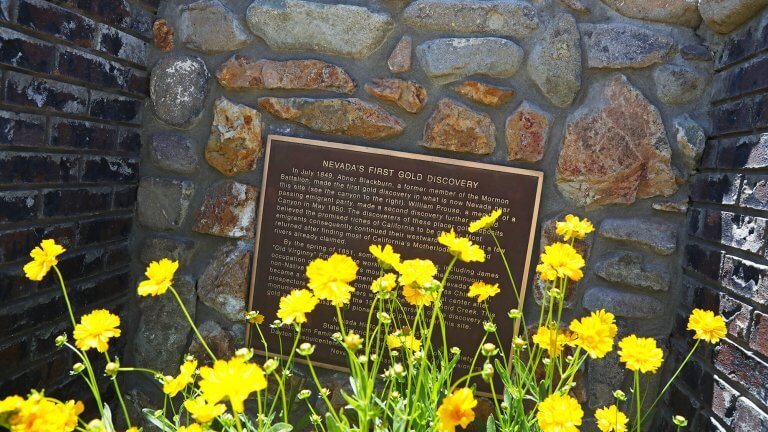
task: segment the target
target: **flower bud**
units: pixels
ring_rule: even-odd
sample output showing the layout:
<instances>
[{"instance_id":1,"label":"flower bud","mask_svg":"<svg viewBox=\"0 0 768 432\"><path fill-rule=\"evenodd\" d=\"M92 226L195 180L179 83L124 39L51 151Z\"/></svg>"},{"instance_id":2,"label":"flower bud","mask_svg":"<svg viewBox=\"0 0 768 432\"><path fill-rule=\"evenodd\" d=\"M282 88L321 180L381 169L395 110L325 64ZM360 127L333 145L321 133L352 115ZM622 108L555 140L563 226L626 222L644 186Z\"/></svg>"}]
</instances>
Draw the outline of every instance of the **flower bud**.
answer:
<instances>
[{"instance_id":1,"label":"flower bud","mask_svg":"<svg viewBox=\"0 0 768 432\"><path fill-rule=\"evenodd\" d=\"M389 324L391 321L391 317L388 313L384 312L380 312L376 314L378 319L382 324Z\"/></svg>"},{"instance_id":2,"label":"flower bud","mask_svg":"<svg viewBox=\"0 0 768 432\"><path fill-rule=\"evenodd\" d=\"M320 392L326 397L330 395L330 390L326 387L324 387L320 389Z\"/></svg>"},{"instance_id":3,"label":"flower bud","mask_svg":"<svg viewBox=\"0 0 768 432\"><path fill-rule=\"evenodd\" d=\"M55 339L55 344L57 347L61 347L62 346L66 343L68 339L66 334L64 334L57 336Z\"/></svg>"},{"instance_id":4,"label":"flower bud","mask_svg":"<svg viewBox=\"0 0 768 432\"><path fill-rule=\"evenodd\" d=\"M488 382L493 378L494 372L494 367L489 363L491 362L486 362L483 367L481 374L481 376L484 381Z\"/></svg>"},{"instance_id":5,"label":"flower bud","mask_svg":"<svg viewBox=\"0 0 768 432\"><path fill-rule=\"evenodd\" d=\"M496 355L498 353L498 349L497 348L494 344L489 342L490 343L485 343L482 347L482 351L483 355L488 356L488 357Z\"/></svg>"},{"instance_id":6,"label":"flower bud","mask_svg":"<svg viewBox=\"0 0 768 432\"><path fill-rule=\"evenodd\" d=\"M484 322L483 326L484 330L488 333L492 333L496 332L497 328L497 327L494 323L490 322Z\"/></svg>"},{"instance_id":7,"label":"flower bud","mask_svg":"<svg viewBox=\"0 0 768 432\"><path fill-rule=\"evenodd\" d=\"M374 353L375 354L371 354L369 357L371 361L376 361L378 359L378 355Z\"/></svg>"},{"instance_id":8,"label":"flower bud","mask_svg":"<svg viewBox=\"0 0 768 432\"><path fill-rule=\"evenodd\" d=\"M269 359L267 360L266 360L263 366L265 373L270 374L276 370L279 365L279 363L274 359Z\"/></svg>"},{"instance_id":9,"label":"flower bud","mask_svg":"<svg viewBox=\"0 0 768 432\"><path fill-rule=\"evenodd\" d=\"M392 391L391 396L394 399L396 399L400 397L400 393L397 391Z\"/></svg>"},{"instance_id":10,"label":"flower bud","mask_svg":"<svg viewBox=\"0 0 768 432\"><path fill-rule=\"evenodd\" d=\"M315 348L316 347L312 344L306 342L301 344L297 350L298 354L302 355L303 356L309 356L314 352Z\"/></svg>"},{"instance_id":11,"label":"flower bud","mask_svg":"<svg viewBox=\"0 0 768 432\"><path fill-rule=\"evenodd\" d=\"M320 416L316 414L312 414L309 418L311 423L315 425L319 425L321 423L322 419Z\"/></svg>"},{"instance_id":12,"label":"flower bud","mask_svg":"<svg viewBox=\"0 0 768 432\"><path fill-rule=\"evenodd\" d=\"M331 339L335 340L334 341L340 342L344 339L343 338L340 332L336 332L331 335Z\"/></svg>"},{"instance_id":13,"label":"flower bud","mask_svg":"<svg viewBox=\"0 0 768 432\"><path fill-rule=\"evenodd\" d=\"M684 427L688 425L688 420L684 417L679 415L675 415L672 419L673 423L679 427Z\"/></svg>"},{"instance_id":14,"label":"flower bud","mask_svg":"<svg viewBox=\"0 0 768 432\"><path fill-rule=\"evenodd\" d=\"M617 390L613 392L613 396L619 401L625 401L626 399L626 395L624 392L620 390Z\"/></svg>"},{"instance_id":15,"label":"flower bud","mask_svg":"<svg viewBox=\"0 0 768 432\"><path fill-rule=\"evenodd\" d=\"M513 342L516 348L523 348L526 346L526 342L523 338L519 337L516 337Z\"/></svg>"},{"instance_id":16,"label":"flower bud","mask_svg":"<svg viewBox=\"0 0 768 432\"><path fill-rule=\"evenodd\" d=\"M305 390L301 390L298 394L298 399L300 400L304 400L310 397L311 395L311 391L307 389L303 389Z\"/></svg>"},{"instance_id":17,"label":"flower bud","mask_svg":"<svg viewBox=\"0 0 768 432\"><path fill-rule=\"evenodd\" d=\"M282 321L278 319L273 321L270 327L274 328L278 328L282 326L283 324L283 322Z\"/></svg>"},{"instance_id":18,"label":"flower bud","mask_svg":"<svg viewBox=\"0 0 768 432\"><path fill-rule=\"evenodd\" d=\"M521 317L522 315L521 311L517 309L513 309L508 312L508 316L512 319L516 319Z\"/></svg>"},{"instance_id":19,"label":"flower bud","mask_svg":"<svg viewBox=\"0 0 768 432\"><path fill-rule=\"evenodd\" d=\"M84 369L85 371L85 367L82 363L78 362L79 363L75 363L72 367L72 374L80 374Z\"/></svg>"},{"instance_id":20,"label":"flower bud","mask_svg":"<svg viewBox=\"0 0 768 432\"><path fill-rule=\"evenodd\" d=\"M108 362L105 368L105 374L110 377L114 377L117 375L119 368L119 363L115 362Z\"/></svg>"},{"instance_id":21,"label":"flower bud","mask_svg":"<svg viewBox=\"0 0 768 432\"><path fill-rule=\"evenodd\" d=\"M363 340L359 335L353 332L349 332L344 338L344 344L350 351L354 352L361 348Z\"/></svg>"},{"instance_id":22,"label":"flower bud","mask_svg":"<svg viewBox=\"0 0 768 432\"><path fill-rule=\"evenodd\" d=\"M360 355L358 358L358 362L361 364L363 364L367 363L369 359L368 357L364 355Z\"/></svg>"},{"instance_id":23,"label":"flower bud","mask_svg":"<svg viewBox=\"0 0 768 432\"><path fill-rule=\"evenodd\" d=\"M184 362L191 362L196 360L195 356L191 354L187 354L184 358Z\"/></svg>"},{"instance_id":24,"label":"flower bud","mask_svg":"<svg viewBox=\"0 0 768 432\"><path fill-rule=\"evenodd\" d=\"M235 356L243 360L243 361L247 361L251 359L252 358L254 354L254 350L250 348L244 348L246 347L238 349L235 353Z\"/></svg>"},{"instance_id":25,"label":"flower bud","mask_svg":"<svg viewBox=\"0 0 768 432\"><path fill-rule=\"evenodd\" d=\"M461 349L459 347L455 347L455 346L451 348L450 347L450 352L455 355L459 355L461 353Z\"/></svg>"},{"instance_id":26,"label":"flower bud","mask_svg":"<svg viewBox=\"0 0 768 432\"><path fill-rule=\"evenodd\" d=\"M94 419L87 424L86 429L87 432L106 432L107 430L102 420L98 419Z\"/></svg>"},{"instance_id":27,"label":"flower bud","mask_svg":"<svg viewBox=\"0 0 768 432\"><path fill-rule=\"evenodd\" d=\"M250 311L245 314L245 316L246 320L250 323L252 324L259 325L263 323L265 318L265 316L256 311Z\"/></svg>"}]
</instances>

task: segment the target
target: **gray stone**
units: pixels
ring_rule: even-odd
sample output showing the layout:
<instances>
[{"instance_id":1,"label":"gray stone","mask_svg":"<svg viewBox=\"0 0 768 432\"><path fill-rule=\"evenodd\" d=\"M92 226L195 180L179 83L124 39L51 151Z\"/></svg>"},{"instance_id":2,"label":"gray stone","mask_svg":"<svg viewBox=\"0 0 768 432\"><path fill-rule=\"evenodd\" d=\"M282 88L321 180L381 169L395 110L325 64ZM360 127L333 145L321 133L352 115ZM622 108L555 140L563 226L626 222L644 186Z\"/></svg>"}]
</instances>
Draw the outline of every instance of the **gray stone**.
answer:
<instances>
[{"instance_id":1,"label":"gray stone","mask_svg":"<svg viewBox=\"0 0 768 432\"><path fill-rule=\"evenodd\" d=\"M194 192L193 182L153 177L145 177L140 180L137 195L138 208L137 215L139 222L146 227L151 229L167 231L178 229L183 223L187 215L190 202Z\"/></svg>"},{"instance_id":2,"label":"gray stone","mask_svg":"<svg viewBox=\"0 0 768 432\"><path fill-rule=\"evenodd\" d=\"M152 297L147 297L139 299L139 307L141 311L141 317L133 344L136 364L161 372L167 375L176 375L188 342L188 336L191 330L190 325L183 314L177 301L171 293L167 292L163 295ZM188 276L177 276L174 280L173 287L178 293L185 307L193 320L196 314L196 297L194 280Z\"/></svg>"},{"instance_id":3,"label":"gray stone","mask_svg":"<svg viewBox=\"0 0 768 432\"><path fill-rule=\"evenodd\" d=\"M167 56L160 59L152 69L150 80L150 96L155 114L160 120L175 127L188 128L195 122L202 112L209 92L208 85L209 74L204 62L199 57L177 56Z\"/></svg>"},{"instance_id":4,"label":"gray stone","mask_svg":"<svg viewBox=\"0 0 768 432\"><path fill-rule=\"evenodd\" d=\"M246 305L246 294L249 284L249 274L252 252L252 246L243 242L226 245L217 250L211 261L205 269L198 282L198 294L202 302L216 310L233 322L243 321Z\"/></svg>"},{"instance_id":5,"label":"gray stone","mask_svg":"<svg viewBox=\"0 0 768 432\"><path fill-rule=\"evenodd\" d=\"M701 102L701 98L704 92L706 80L703 74L693 69L683 66L669 64L660 66L654 71L654 79L656 86L657 95L659 99L668 104L683 104L697 102Z\"/></svg>"},{"instance_id":6,"label":"gray stone","mask_svg":"<svg viewBox=\"0 0 768 432\"><path fill-rule=\"evenodd\" d=\"M201 0L191 4L180 7L179 30L180 39L187 48L210 54L232 51L248 45L253 39L249 32L245 29L236 16L218 0Z\"/></svg>"},{"instance_id":7,"label":"gray stone","mask_svg":"<svg viewBox=\"0 0 768 432\"><path fill-rule=\"evenodd\" d=\"M737 28L756 15L762 9L768 5L768 0L700 0L698 7L701 15L705 23L711 28L717 32L722 34L729 33Z\"/></svg>"},{"instance_id":8,"label":"gray stone","mask_svg":"<svg viewBox=\"0 0 768 432\"><path fill-rule=\"evenodd\" d=\"M523 37L530 35L539 27L539 21L535 8L528 3L514 0L501 1L497 0L486 1L470 0L418 0L408 5L403 14L404 23L415 28L442 31L449 31L453 33L479 33L502 36Z\"/></svg>"},{"instance_id":9,"label":"gray stone","mask_svg":"<svg viewBox=\"0 0 768 432\"><path fill-rule=\"evenodd\" d=\"M587 64L589 68L642 68L661 62L669 56L675 43L671 37L640 27L623 24L580 24L580 28L587 58Z\"/></svg>"},{"instance_id":10,"label":"gray stone","mask_svg":"<svg viewBox=\"0 0 768 432\"><path fill-rule=\"evenodd\" d=\"M664 304L656 298L645 295L620 291L616 289L604 287L593 287L588 289L583 298L582 303L585 308L591 311L595 311L603 309L619 317L644 319L655 318L661 315L664 310Z\"/></svg>"},{"instance_id":11,"label":"gray stone","mask_svg":"<svg viewBox=\"0 0 768 432\"><path fill-rule=\"evenodd\" d=\"M209 320L197 325L198 330L203 339L216 357L220 359L227 359L231 358L242 343L234 332L213 321ZM214 363L202 345L197 337L193 334L192 341L189 346L188 353L198 359L199 365L209 365Z\"/></svg>"},{"instance_id":12,"label":"gray stone","mask_svg":"<svg viewBox=\"0 0 768 432\"><path fill-rule=\"evenodd\" d=\"M619 361L618 355L613 351L600 359L589 359L587 365L587 388L589 407L594 409L615 403L613 392L621 387L628 370Z\"/></svg>"},{"instance_id":13,"label":"gray stone","mask_svg":"<svg viewBox=\"0 0 768 432\"><path fill-rule=\"evenodd\" d=\"M680 47L680 53L683 59L697 61L712 61L713 56L710 50L706 45L700 44L688 44Z\"/></svg>"},{"instance_id":14,"label":"gray stone","mask_svg":"<svg viewBox=\"0 0 768 432\"><path fill-rule=\"evenodd\" d=\"M409 36L403 36L393 50L388 59L387 64L390 71L394 73L402 73L407 72L411 69L412 47L412 38Z\"/></svg>"},{"instance_id":15,"label":"gray stone","mask_svg":"<svg viewBox=\"0 0 768 432\"><path fill-rule=\"evenodd\" d=\"M336 55L357 58L366 58L381 45L387 35L393 28L394 22L388 14L375 13L364 7L338 4L326 4L297 0L256 0L247 8L247 22L251 30L265 41L274 50L311 50Z\"/></svg>"},{"instance_id":16,"label":"gray stone","mask_svg":"<svg viewBox=\"0 0 768 432\"><path fill-rule=\"evenodd\" d=\"M581 86L582 67L581 62L581 47L579 33L575 20L570 14L559 14L540 38L529 56L527 68L530 77L553 104L559 107L566 107L571 104L579 91Z\"/></svg>"},{"instance_id":17,"label":"gray stone","mask_svg":"<svg viewBox=\"0 0 768 432\"><path fill-rule=\"evenodd\" d=\"M677 244L677 230L678 228L676 224L655 219L645 218L605 218L601 224L598 231L599 236L608 239L620 241L641 246L646 248L660 255L671 255L676 250Z\"/></svg>"},{"instance_id":18,"label":"gray stone","mask_svg":"<svg viewBox=\"0 0 768 432\"><path fill-rule=\"evenodd\" d=\"M173 133L162 132L153 135L150 145L150 158L155 165L162 169L173 172L188 174L193 172L197 169L199 162L199 158L192 145L192 140L186 136Z\"/></svg>"},{"instance_id":19,"label":"gray stone","mask_svg":"<svg viewBox=\"0 0 768 432\"><path fill-rule=\"evenodd\" d=\"M678 213L686 213L688 209L688 203L687 198L686 200L676 201L661 201L652 203L652 208L656 210L667 212Z\"/></svg>"},{"instance_id":20,"label":"gray stone","mask_svg":"<svg viewBox=\"0 0 768 432\"><path fill-rule=\"evenodd\" d=\"M139 257L140 261L145 264L165 258L183 263L189 261L191 252L194 246L194 241L189 239L164 237L156 236L158 237L150 237L144 240Z\"/></svg>"},{"instance_id":21,"label":"gray stone","mask_svg":"<svg viewBox=\"0 0 768 432\"><path fill-rule=\"evenodd\" d=\"M697 2L689 0L601 0L606 4L620 13L625 16L646 21L651 21L685 26L695 28L702 22L697 7Z\"/></svg>"},{"instance_id":22,"label":"gray stone","mask_svg":"<svg viewBox=\"0 0 768 432\"><path fill-rule=\"evenodd\" d=\"M667 291L671 283L671 276L669 272L653 266L644 265L642 255L638 253L625 251L616 251L600 258L595 268L595 273L599 276L608 281L627 285L635 288L646 289L654 291Z\"/></svg>"},{"instance_id":23,"label":"gray stone","mask_svg":"<svg viewBox=\"0 0 768 432\"><path fill-rule=\"evenodd\" d=\"M202 233L231 238L249 238L254 236L256 205L258 191L256 187L230 180L223 180L213 184L206 192L202 206L196 214L193 230Z\"/></svg>"},{"instance_id":24,"label":"gray stone","mask_svg":"<svg viewBox=\"0 0 768 432\"><path fill-rule=\"evenodd\" d=\"M706 133L700 125L686 114L674 119L674 125L676 132L676 139L678 147L683 157L683 161L688 170L692 174L697 167L703 153L706 142Z\"/></svg>"},{"instance_id":25,"label":"gray stone","mask_svg":"<svg viewBox=\"0 0 768 432\"><path fill-rule=\"evenodd\" d=\"M502 78L509 77L515 74L521 65L524 54L522 48L513 42L505 39L489 37L487 38L448 38L431 40L423 43L417 47L417 56L421 65L425 72L435 83L442 84L453 82L474 74L479 74Z\"/></svg>"}]
</instances>

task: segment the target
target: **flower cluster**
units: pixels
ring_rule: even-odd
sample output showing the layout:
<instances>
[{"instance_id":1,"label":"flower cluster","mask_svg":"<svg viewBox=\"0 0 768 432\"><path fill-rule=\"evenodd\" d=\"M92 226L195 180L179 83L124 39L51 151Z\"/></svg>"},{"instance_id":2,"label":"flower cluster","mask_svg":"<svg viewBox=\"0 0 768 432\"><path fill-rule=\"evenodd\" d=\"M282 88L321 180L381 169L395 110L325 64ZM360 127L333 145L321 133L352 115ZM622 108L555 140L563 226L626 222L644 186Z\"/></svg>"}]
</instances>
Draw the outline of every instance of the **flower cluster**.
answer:
<instances>
[{"instance_id":1,"label":"flower cluster","mask_svg":"<svg viewBox=\"0 0 768 432\"><path fill-rule=\"evenodd\" d=\"M64 402L47 397L42 393L33 392L26 399L19 396L10 396L0 401L0 425L12 431L27 432L71 432L78 426L78 416L85 410L82 402L72 400Z\"/></svg>"}]
</instances>

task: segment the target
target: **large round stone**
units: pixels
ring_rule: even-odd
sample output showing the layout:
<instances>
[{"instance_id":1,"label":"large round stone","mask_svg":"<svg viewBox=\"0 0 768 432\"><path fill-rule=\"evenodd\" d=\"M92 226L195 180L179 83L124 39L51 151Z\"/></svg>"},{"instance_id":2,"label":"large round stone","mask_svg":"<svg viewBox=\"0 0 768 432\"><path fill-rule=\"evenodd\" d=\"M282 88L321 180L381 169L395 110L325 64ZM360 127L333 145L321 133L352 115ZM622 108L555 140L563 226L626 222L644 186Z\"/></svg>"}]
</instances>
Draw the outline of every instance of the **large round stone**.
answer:
<instances>
[{"instance_id":1,"label":"large round stone","mask_svg":"<svg viewBox=\"0 0 768 432\"><path fill-rule=\"evenodd\" d=\"M572 103L581 87L582 69L580 35L574 18L568 14L559 14L540 39L529 56L527 68L530 76L548 99L558 107L567 107Z\"/></svg>"},{"instance_id":2,"label":"large round stone","mask_svg":"<svg viewBox=\"0 0 768 432\"><path fill-rule=\"evenodd\" d=\"M203 110L208 94L208 82L209 74L204 62L200 58L187 56L168 56L160 59L152 69L150 83L150 97L155 114L160 120L172 126L186 129L192 126Z\"/></svg>"}]
</instances>

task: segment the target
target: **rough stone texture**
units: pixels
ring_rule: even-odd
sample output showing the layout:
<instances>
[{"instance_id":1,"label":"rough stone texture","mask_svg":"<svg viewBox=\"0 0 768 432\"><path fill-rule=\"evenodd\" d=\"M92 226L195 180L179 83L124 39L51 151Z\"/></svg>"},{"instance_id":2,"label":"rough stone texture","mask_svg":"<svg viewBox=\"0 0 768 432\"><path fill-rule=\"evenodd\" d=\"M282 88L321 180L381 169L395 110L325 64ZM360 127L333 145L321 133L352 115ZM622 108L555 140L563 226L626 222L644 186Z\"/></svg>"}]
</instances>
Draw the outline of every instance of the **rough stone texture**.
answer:
<instances>
[{"instance_id":1,"label":"rough stone texture","mask_svg":"<svg viewBox=\"0 0 768 432\"><path fill-rule=\"evenodd\" d=\"M508 153L507 157L509 161L518 160L533 162L540 161L543 157L552 120L552 116L529 102L525 101L506 119L505 134Z\"/></svg>"},{"instance_id":2,"label":"rough stone texture","mask_svg":"<svg viewBox=\"0 0 768 432\"><path fill-rule=\"evenodd\" d=\"M221 96L214 104L214 117L211 127L211 133L205 149L205 157L209 164L227 176L233 176L256 169L258 159L263 153L262 136L263 128L260 113L255 109L239 104L233 103Z\"/></svg>"},{"instance_id":3,"label":"rough stone texture","mask_svg":"<svg viewBox=\"0 0 768 432\"><path fill-rule=\"evenodd\" d=\"M676 250L677 244L677 225L673 223L667 222L661 220L646 218L607 218L602 221L598 231L600 237L629 243L645 247L655 253L661 255L670 255Z\"/></svg>"},{"instance_id":4,"label":"rough stone texture","mask_svg":"<svg viewBox=\"0 0 768 432\"><path fill-rule=\"evenodd\" d=\"M233 322L243 321L246 305L246 294L249 283L249 274L252 252L251 246L243 242L226 245L217 250L211 261L205 269L198 282L198 295L201 301L224 315Z\"/></svg>"},{"instance_id":5,"label":"rough stone texture","mask_svg":"<svg viewBox=\"0 0 768 432\"><path fill-rule=\"evenodd\" d=\"M145 264L165 258L183 263L189 262L191 253L194 246L194 241L187 239L172 238L155 236L145 239L139 254L140 261Z\"/></svg>"},{"instance_id":6,"label":"rough stone texture","mask_svg":"<svg viewBox=\"0 0 768 432\"><path fill-rule=\"evenodd\" d=\"M210 54L232 51L243 47L249 44L253 38L240 22L237 17L218 0L200 0L191 4L180 7L179 33L181 41L188 48Z\"/></svg>"},{"instance_id":7,"label":"rough stone texture","mask_svg":"<svg viewBox=\"0 0 768 432\"><path fill-rule=\"evenodd\" d=\"M501 1L495 0L488 1L466 0L418 0L408 5L403 14L404 22L410 26L423 29L443 31L449 31L453 33L484 33L492 35L518 37L524 37L529 35L537 29L539 25L536 9L528 3L514 0Z\"/></svg>"},{"instance_id":8,"label":"rough stone texture","mask_svg":"<svg viewBox=\"0 0 768 432\"><path fill-rule=\"evenodd\" d=\"M686 213L688 209L688 200L684 201L661 201L652 203L652 208L656 210L668 212L681 213Z\"/></svg>"},{"instance_id":9,"label":"rough stone texture","mask_svg":"<svg viewBox=\"0 0 768 432\"><path fill-rule=\"evenodd\" d=\"M401 134L405 126L403 121L376 105L355 98L341 99L278 98L266 97L259 99L259 106L277 117L301 123L311 129L327 133L340 134L371 139L380 139L392 137Z\"/></svg>"},{"instance_id":10,"label":"rough stone texture","mask_svg":"<svg viewBox=\"0 0 768 432\"><path fill-rule=\"evenodd\" d=\"M698 7L702 17L707 26L719 33L728 33L734 30L753 17L763 8L768 5L768 0L700 0Z\"/></svg>"},{"instance_id":11,"label":"rough stone texture","mask_svg":"<svg viewBox=\"0 0 768 432\"><path fill-rule=\"evenodd\" d=\"M182 224L187 214L189 205L194 191L194 186L192 182L153 177L145 177L140 180L137 195L138 206L137 215L139 222L147 228L166 231L178 229Z\"/></svg>"},{"instance_id":12,"label":"rough stone texture","mask_svg":"<svg viewBox=\"0 0 768 432\"><path fill-rule=\"evenodd\" d=\"M701 23L701 17L698 10L696 2L687 0L603 0L603 2L623 15L629 17L649 21L680 25L695 28Z\"/></svg>"},{"instance_id":13,"label":"rough stone texture","mask_svg":"<svg viewBox=\"0 0 768 432\"><path fill-rule=\"evenodd\" d=\"M602 91L593 91L593 99L569 117L557 170L557 186L564 195L580 206L597 206L615 203L631 204L638 198L657 196L669 196L678 189L671 163L671 151L659 111L622 75L618 75L605 84Z\"/></svg>"},{"instance_id":14,"label":"rough stone texture","mask_svg":"<svg viewBox=\"0 0 768 432\"><path fill-rule=\"evenodd\" d=\"M671 37L640 27L623 24L580 24L580 29L586 54L588 68L643 68L663 61L667 58L675 44Z\"/></svg>"},{"instance_id":15,"label":"rough stone texture","mask_svg":"<svg viewBox=\"0 0 768 432\"><path fill-rule=\"evenodd\" d=\"M570 14L559 14L540 38L528 58L527 68L529 75L546 97L555 105L561 107L568 107L573 101L581 87L582 66L581 61L581 46L579 34L575 19Z\"/></svg>"},{"instance_id":16,"label":"rough stone texture","mask_svg":"<svg viewBox=\"0 0 768 432\"><path fill-rule=\"evenodd\" d=\"M491 85L476 81L466 81L452 88L454 92L469 99L474 102L492 106L498 106L506 102L516 94L512 89Z\"/></svg>"},{"instance_id":17,"label":"rough stone texture","mask_svg":"<svg viewBox=\"0 0 768 432\"><path fill-rule=\"evenodd\" d=\"M200 58L184 56L167 56L160 59L152 69L150 81L150 96L155 115L162 121L176 127L189 128L200 115L205 105L209 90L208 85L209 75L204 62Z\"/></svg>"},{"instance_id":18,"label":"rough stone texture","mask_svg":"<svg viewBox=\"0 0 768 432\"><path fill-rule=\"evenodd\" d=\"M685 104L700 101L705 89L706 79L703 74L694 69L683 66L669 64L660 66L654 71L654 79L656 86L657 95L661 101L670 104Z\"/></svg>"},{"instance_id":19,"label":"rough stone texture","mask_svg":"<svg viewBox=\"0 0 768 432\"><path fill-rule=\"evenodd\" d=\"M589 15L590 11L589 7L580 0L560 0L560 3L575 12L581 15Z\"/></svg>"},{"instance_id":20,"label":"rough stone texture","mask_svg":"<svg viewBox=\"0 0 768 432\"><path fill-rule=\"evenodd\" d=\"M625 292L610 288L604 287L591 287L585 294L582 302L584 307L590 311L594 311L602 309L612 313L618 317L644 319L657 318L664 310L664 304L656 298L645 295Z\"/></svg>"},{"instance_id":21,"label":"rough stone texture","mask_svg":"<svg viewBox=\"0 0 768 432\"><path fill-rule=\"evenodd\" d=\"M258 191L256 187L229 180L222 180L212 185L206 192L202 206L196 214L195 223L193 230L202 233L231 238L250 238L254 236L255 219Z\"/></svg>"},{"instance_id":22,"label":"rough stone texture","mask_svg":"<svg viewBox=\"0 0 768 432\"><path fill-rule=\"evenodd\" d=\"M403 109L411 113L417 113L422 110L427 99L427 93L424 87L415 82L398 79L374 79L372 82L365 85L366 92L380 99L393 102Z\"/></svg>"},{"instance_id":23,"label":"rough stone texture","mask_svg":"<svg viewBox=\"0 0 768 432\"><path fill-rule=\"evenodd\" d=\"M153 40L154 44L160 51L165 52L171 51L174 47L174 40L175 32L165 19L159 19L154 22L152 27L153 33Z\"/></svg>"},{"instance_id":24,"label":"rough stone texture","mask_svg":"<svg viewBox=\"0 0 768 432\"><path fill-rule=\"evenodd\" d=\"M685 44L680 49L680 53L683 59L697 61L710 61L714 58L710 50L707 46L700 44Z\"/></svg>"},{"instance_id":25,"label":"rough stone texture","mask_svg":"<svg viewBox=\"0 0 768 432\"><path fill-rule=\"evenodd\" d=\"M256 0L247 8L247 21L252 32L262 38L273 50L307 50L342 56L357 58L366 58L379 47L394 25L393 21L387 14L375 13L363 7L350 5L328 4L297 0Z\"/></svg>"},{"instance_id":26,"label":"rough stone texture","mask_svg":"<svg viewBox=\"0 0 768 432\"><path fill-rule=\"evenodd\" d=\"M220 66L216 73L217 80L224 87L228 89L278 89L301 90L324 90L349 94L354 93L356 86L354 81L341 67L319 60L310 59L304 60L275 61L271 60L256 60L251 57L240 55L235 55Z\"/></svg>"},{"instance_id":27,"label":"rough stone texture","mask_svg":"<svg viewBox=\"0 0 768 432\"><path fill-rule=\"evenodd\" d=\"M187 136L168 132L161 132L153 135L150 144L149 154L152 162L160 168L168 171L180 173L192 173L197 169L199 162L199 157L193 148L191 139Z\"/></svg>"},{"instance_id":28,"label":"rough stone texture","mask_svg":"<svg viewBox=\"0 0 768 432\"><path fill-rule=\"evenodd\" d=\"M426 74L437 84L444 84L459 80L470 75L479 74L502 78L510 77L516 73L522 62L524 54L522 48L513 42L505 39L490 37L486 38L449 38L430 40L419 45L416 50L419 61Z\"/></svg>"},{"instance_id":29,"label":"rough stone texture","mask_svg":"<svg viewBox=\"0 0 768 432\"><path fill-rule=\"evenodd\" d=\"M187 347L190 326L183 314L178 303L172 294L168 293L164 295L139 299L139 306L141 316L133 343L134 354L136 364L169 375L175 376ZM196 314L196 296L194 280L188 276L176 276L173 285L193 321Z\"/></svg>"},{"instance_id":30,"label":"rough stone texture","mask_svg":"<svg viewBox=\"0 0 768 432\"><path fill-rule=\"evenodd\" d=\"M495 129L492 120L487 114L474 111L462 104L450 99L444 98L439 101L435 110L425 126L424 137L422 144L426 148L478 154L491 154L496 146Z\"/></svg>"},{"instance_id":31,"label":"rough stone texture","mask_svg":"<svg viewBox=\"0 0 768 432\"><path fill-rule=\"evenodd\" d=\"M394 73L402 73L407 72L411 69L412 55L412 38L409 36L403 36L393 50L387 62L389 70Z\"/></svg>"},{"instance_id":32,"label":"rough stone texture","mask_svg":"<svg viewBox=\"0 0 768 432\"><path fill-rule=\"evenodd\" d=\"M600 258L595 267L595 273L607 281L627 285L635 288L646 289L654 291L667 291L671 283L671 274L667 271L653 266L645 265L642 254L626 251L616 251Z\"/></svg>"},{"instance_id":33,"label":"rough stone texture","mask_svg":"<svg viewBox=\"0 0 768 432\"><path fill-rule=\"evenodd\" d=\"M693 173L698 165L704 150L706 143L706 133L700 125L686 114L674 119L674 125L676 132L676 139L678 148L683 156L682 160L689 173Z\"/></svg>"},{"instance_id":34,"label":"rough stone texture","mask_svg":"<svg viewBox=\"0 0 768 432\"><path fill-rule=\"evenodd\" d=\"M620 363L618 356L615 351L609 353L601 359L589 359L587 363L587 371L588 377L586 381L589 404L590 408L594 409L615 403L613 392L621 387L627 371L623 363Z\"/></svg>"},{"instance_id":35,"label":"rough stone texture","mask_svg":"<svg viewBox=\"0 0 768 432\"><path fill-rule=\"evenodd\" d=\"M222 327L220 324L210 320L198 325L198 330L215 356L220 359L227 359L231 358L240 346L238 338L235 333ZM189 347L188 352L198 360L199 365L211 365L213 361L204 349L197 338L193 337Z\"/></svg>"}]
</instances>

